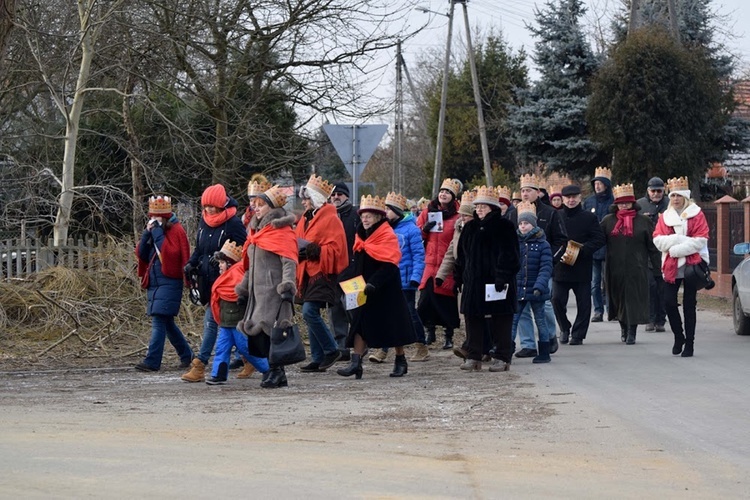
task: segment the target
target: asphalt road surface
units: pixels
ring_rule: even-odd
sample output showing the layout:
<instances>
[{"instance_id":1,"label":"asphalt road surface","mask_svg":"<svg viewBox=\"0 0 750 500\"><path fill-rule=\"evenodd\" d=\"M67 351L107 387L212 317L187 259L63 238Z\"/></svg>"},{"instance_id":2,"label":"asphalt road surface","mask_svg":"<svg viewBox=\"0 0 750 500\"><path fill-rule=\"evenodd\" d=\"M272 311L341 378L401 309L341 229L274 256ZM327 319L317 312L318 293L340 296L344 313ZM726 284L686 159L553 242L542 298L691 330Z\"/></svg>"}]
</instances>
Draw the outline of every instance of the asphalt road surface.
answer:
<instances>
[{"instance_id":1,"label":"asphalt road surface","mask_svg":"<svg viewBox=\"0 0 750 500\"><path fill-rule=\"evenodd\" d=\"M532 365L529 359L515 360L510 373L461 373L458 358L435 347L429 362L409 364L409 372L402 380L388 377L392 361L382 365L367 363L363 380L344 379L334 373L304 374L289 368L289 389L260 390L258 377L215 387L180 382L173 353L167 349L171 368L156 374L142 374L125 367L88 371L1 373L0 378L0 497L9 498L559 498L750 498L750 338L734 336L730 318L701 310L694 358L671 356L671 333L638 333L636 346L621 344L617 322L593 324L583 346L562 346L549 365Z\"/></svg>"}]
</instances>

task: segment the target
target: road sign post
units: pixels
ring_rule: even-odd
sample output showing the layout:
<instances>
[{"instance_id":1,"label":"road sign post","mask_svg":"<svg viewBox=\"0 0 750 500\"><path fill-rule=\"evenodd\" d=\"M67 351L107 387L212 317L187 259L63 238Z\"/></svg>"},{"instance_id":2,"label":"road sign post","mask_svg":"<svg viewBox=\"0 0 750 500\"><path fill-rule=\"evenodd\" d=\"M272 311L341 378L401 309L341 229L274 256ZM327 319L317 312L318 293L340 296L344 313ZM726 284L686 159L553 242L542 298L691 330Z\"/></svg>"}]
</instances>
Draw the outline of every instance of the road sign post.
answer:
<instances>
[{"instance_id":1,"label":"road sign post","mask_svg":"<svg viewBox=\"0 0 750 500\"><path fill-rule=\"evenodd\" d=\"M388 127L386 124L368 125L342 125L324 124L323 128L352 178L352 204L359 204L358 187L360 175L379 144Z\"/></svg>"}]
</instances>

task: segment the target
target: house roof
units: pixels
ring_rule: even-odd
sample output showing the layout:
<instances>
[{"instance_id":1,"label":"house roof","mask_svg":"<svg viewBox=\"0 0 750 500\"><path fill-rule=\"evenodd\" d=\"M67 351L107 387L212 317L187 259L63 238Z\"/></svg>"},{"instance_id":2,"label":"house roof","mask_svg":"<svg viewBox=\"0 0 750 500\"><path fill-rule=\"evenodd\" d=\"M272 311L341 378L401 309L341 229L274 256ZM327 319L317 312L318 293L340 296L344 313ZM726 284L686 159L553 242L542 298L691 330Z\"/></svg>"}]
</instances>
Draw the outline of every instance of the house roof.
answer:
<instances>
[{"instance_id":1,"label":"house roof","mask_svg":"<svg viewBox=\"0 0 750 500\"><path fill-rule=\"evenodd\" d=\"M733 116L741 118L750 119L750 80L738 80L733 85L735 101L737 102L737 107L733 113Z\"/></svg>"}]
</instances>

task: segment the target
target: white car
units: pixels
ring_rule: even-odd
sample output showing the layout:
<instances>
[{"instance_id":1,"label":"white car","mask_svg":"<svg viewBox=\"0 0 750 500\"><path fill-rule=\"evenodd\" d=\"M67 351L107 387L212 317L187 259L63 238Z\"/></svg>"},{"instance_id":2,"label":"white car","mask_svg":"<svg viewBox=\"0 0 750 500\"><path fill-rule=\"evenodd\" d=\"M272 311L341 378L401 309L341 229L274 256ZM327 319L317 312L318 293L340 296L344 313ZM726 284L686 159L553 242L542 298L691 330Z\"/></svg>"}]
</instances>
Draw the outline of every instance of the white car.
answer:
<instances>
[{"instance_id":1,"label":"white car","mask_svg":"<svg viewBox=\"0 0 750 500\"><path fill-rule=\"evenodd\" d=\"M747 258L737 265L732 274L733 319L735 333L738 335L750 335L750 259ZM750 243L745 242L735 245L732 252L736 255L745 255L750 253Z\"/></svg>"}]
</instances>

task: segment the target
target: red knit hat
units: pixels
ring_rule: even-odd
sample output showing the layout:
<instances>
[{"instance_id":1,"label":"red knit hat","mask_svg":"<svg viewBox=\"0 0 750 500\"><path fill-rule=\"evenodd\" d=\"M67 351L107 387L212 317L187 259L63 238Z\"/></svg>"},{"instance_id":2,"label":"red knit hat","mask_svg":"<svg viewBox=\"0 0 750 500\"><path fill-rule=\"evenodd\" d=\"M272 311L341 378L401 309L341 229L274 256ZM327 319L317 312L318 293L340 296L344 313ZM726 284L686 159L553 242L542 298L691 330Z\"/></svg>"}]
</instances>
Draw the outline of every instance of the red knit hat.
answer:
<instances>
[{"instance_id":1,"label":"red knit hat","mask_svg":"<svg viewBox=\"0 0 750 500\"><path fill-rule=\"evenodd\" d=\"M211 206L219 208L225 208L228 202L226 191L223 185L219 184L209 186L205 189L202 195L201 202L202 206Z\"/></svg>"}]
</instances>

